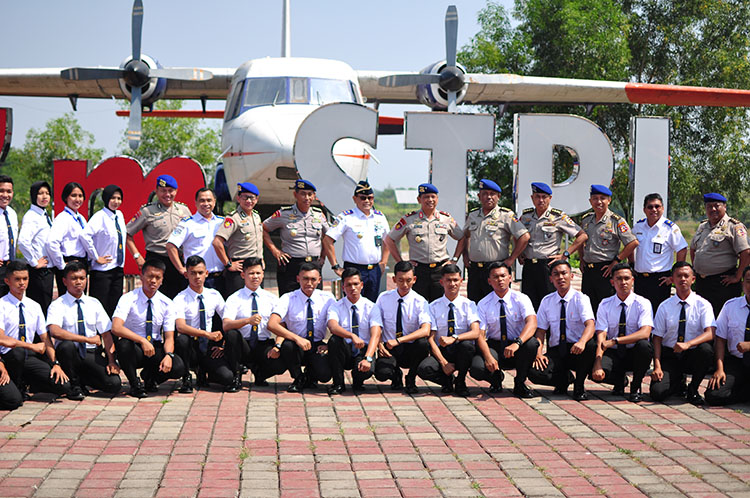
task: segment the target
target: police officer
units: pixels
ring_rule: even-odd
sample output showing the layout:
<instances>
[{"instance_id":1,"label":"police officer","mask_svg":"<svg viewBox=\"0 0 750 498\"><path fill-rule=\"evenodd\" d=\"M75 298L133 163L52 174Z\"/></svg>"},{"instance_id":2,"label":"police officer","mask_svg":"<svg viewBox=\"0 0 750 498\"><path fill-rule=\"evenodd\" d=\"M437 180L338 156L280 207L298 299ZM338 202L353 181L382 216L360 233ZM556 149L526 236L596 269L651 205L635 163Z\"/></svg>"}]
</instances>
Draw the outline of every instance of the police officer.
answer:
<instances>
[{"instance_id":1,"label":"police officer","mask_svg":"<svg viewBox=\"0 0 750 498\"><path fill-rule=\"evenodd\" d=\"M503 260L510 267L526 247L530 237L527 230L510 209L498 206L501 189L494 181L483 179L479 183L479 191L478 195L481 207L472 211L467 215L463 239L458 243L461 247L457 249L457 254L468 254L468 264L465 259L468 272L467 295L472 301L477 302L487 295L492 289L488 282L490 263ZM513 252L509 253L511 237L513 237Z\"/></svg>"},{"instance_id":2,"label":"police officer","mask_svg":"<svg viewBox=\"0 0 750 498\"><path fill-rule=\"evenodd\" d=\"M631 231L625 219L609 210L612 193L605 185L591 185L589 202L594 210L583 216L581 225L588 237L583 248L578 251L582 253L581 262L581 268L583 273L582 286L582 292L589 296L595 314L602 299L612 295L614 290L610 282L611 270L615 265L629 257L638 245L638 241ZM620 242L624 247L620 252Z\"/></svg>"},{"instance_id":3,"label":"police officer","mask_svg":"<svg viewBox=\"0 0 750 498\"><path fill-rule=\"evenodd\" d=\"M382 212L373 209L374 193L367 181L360 181L355 188L353 199L356 207L343 212L336 217L331 228L323 239L323 246L334 271L341 277L344 268L358 268L364 287L361 294L374 303L377 298L380 288L380 280L388 258L389 251L383 243L383 239L389 231L389 224ZM344 262L343 268L337 263L334 242L343 236L344 243L342 258Z\"/></svg>"},{"instance_id":4,"label":"police officer","mask_svg":"<svg viewBox=\"0 0 750 498\"><path fill-rule=\"evenodd\" d=\"M18 237L18 221L17 214L14 209L10 206L14 194L13 185L13 180L10 176L4 175L0 175L0 228L0 269L0 297L8 293L8 287L4 282L5 270L5 266L11 261L15 259Z\"/></svg>"},{"instance_id":5,"label":"police officer","mask_svg":"<svg viewBox=\"0 0 750 498\"><path fill-rule=\"evenodd\" d=\"M530 298L535 309L539 308L542 298L554 290L549 277L549 266L552 262L562 259L567 259L587 241L588 235L568 216L562 211L556 208L550 208L552 190L549 185L541 182L533 182L531 200L535 207L525 209L520 218L521 223L527 228L530 234L530 239L520 259L523 265L522 286L522 292ZM574 237L573 243L561 253L560 244L563 234Z\"/></svg>"},{"instance_id":6,"label":"police officer","mask_svg":"<svg viewBox=\"0 0 750 498\"><path fill-rule=\"evenodd\" d=\"M644 197L643 209L646 217L637 221L633 227L633 233L638 240L639 244L635 252L635 263L634 267L636 272L635 292L651 301L653 311L657 310L660 304L670 296L671 292L670 278L673 261L685 261L687 253L687 243L682 235L680 228L676 224L665 217L662 196L657 193L651 193Z\"/></svg>"},{"instance_id":7,"label":"police officer","mask_svg":"<svg viewBox=\"0 0 750 498\"><path fill-rule=\"evenodd\" d=\"M163 284L160 289L161 293L172 300L188 283L170 261L166 247L167 240L182 219L192 215L187 205L174 201L178 191L178 183L171 175L160 175L156 181L156 193L157 201L143 205L128 223L126 228L127 234L127 248L141 269L146 259L160 259L164 264L166 269ZM145 257L138 252L133 236L142 230L146 252Z\"/></svg>"},{"instance_id":8,"label":"police officer","mask_svg":"<svg viewBox=\"0 0 750 498\"><path fill-rule=\"evenodd\" d=\"M277 275L278 288L281 295L299 288L297 277L301 265L306 262L314 262L319 268L322 261L322 238L329 228L325 215L321 209L311 205L316 199L316 188L310 181L300 179L295 182L294 196L296 201L294 205L281 208L263 222L264 231L263 236L264 242L278 262ZM278 229L280 230L282 249L278 249L271 239L270 234ZM319 282L319 288L322 289L322 278Z\"/></svg>"},{"instance_id":9,"label":"police officer","mask_svg":"<svg viewBox=\"0 0 750 498\"><path fill-rule=\"evenodd\" d=\"M703 195L707 218L700 223L690 244L690 255L697 275L695 291L711 303L715 314L718 314L725 302L729 299L740 295L742 288L740 283L743 270L750 262L750 246L747 239L747 231L745 225L738 220L730 217L726 214L726 198L717 192ZM739 266L736 264L739 257Z\"/></svg>"},{"instance_id":10,"label":"police officer","mask_svg":"<svg viewBox=\"0 0 750 498\"><path fill-rule=\"evenodd\" d=\"M263 228L260 216L254 208L258 201L259 189L253 183L237 183L237 195L238 207L229 216L225 217L224 222L219 228L213 242L215 252L225 267L224 274L224 294L225 298L244 287L245 283L242 277L242 261L248 258L258 258L263 259Z\"/></svg>"},{"instance_id":11,"label":"police officer","mask_svg":"<svg viewBox=\"0 0 750 498\"><path fill-rule=\"evenodd\" d=\"M398 243L406 234L409 244L409 259L415 267L416 281L414 285L414 291L431 301L443 295L443 289L440 284L441 268L449 259L447 248L448 236L460 241L463 236L463 231L450 214L437 210L438 190L434 185L427 183L419 185L417 199L422 209L410 213L400 219L385 239L386 246L396 262L402 261ZM455 263L458 257L454 257L449 261Z\"/></svg>"}]
</instances>

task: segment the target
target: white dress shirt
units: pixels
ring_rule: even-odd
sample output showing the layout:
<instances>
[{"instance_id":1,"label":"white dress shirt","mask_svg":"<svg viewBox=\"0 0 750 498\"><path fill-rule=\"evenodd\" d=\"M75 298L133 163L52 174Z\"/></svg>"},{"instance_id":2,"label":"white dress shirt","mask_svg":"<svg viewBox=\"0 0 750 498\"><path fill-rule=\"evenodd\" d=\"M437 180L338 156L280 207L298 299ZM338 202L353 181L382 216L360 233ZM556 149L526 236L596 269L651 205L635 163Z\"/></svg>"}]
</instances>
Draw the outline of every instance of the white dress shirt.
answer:
<instances>
[{"instance_id":1,"label":"white dress shirt","mask_svg":"<svg viewBox=\"0 0 750 498\"><path fill-rule=\"evenodd\" d=\"M56 325L73 334L78 334L78 305L75 297L66 292L65 294L52 302L49 307L47 317L46 326L48 330L51 325ZM91 338L97 335L111 330L111 322L109 317L98 299L83 294L80 299L84 322L85 337ZM86 349L94 349L97 347L92 344L86 344Z\"/></svg>"},{"instance_id":2,"label":"white dress shirt","mask_svg":"<svg viewBox=\"0 0 750 498\"><path fill-rule=\"evenodd\" d=\"M125 246L127 234L125 227L125 221L122 212L118 210L114 212L105 207L94 214L89 221L84 231L84 235L87 245L93 248L93 253L91 269L97 271L107 271L115 268L124 266L125 257ZM118 236L115 222L116 218L121 231L123 260L121 265L117 265L118 243ZM97 258L105 255L110 255L112 259L109 263L103 264L96 263Z\"/></svg>"},{"instance_id":3,"label":"white dress shirt","mask_svg":"<svg viewBox=\"0 0 750 498\"><path fill-rule=\"evenodd\" d=\"M560 321L561 301L565 301L566 331L566 342L574 343L581 339L585 326L585 322L595 318L589 297L581 292L570 287L566 295L561 297L557 291L551 293L544 297L540 304L537 314L538 328L549 331L548 347L558 346L560 337Z\"/></svg>"},{"instance_id":4,"label":"white dress shirt","mask_svg":"<svg viewBox=\"0 0 750 498\"><path fill-rule=\"evenodd\" d=\"M18 245L18 221L17 214L13 208L8 206L4 209L0 209L0 261L6 261L11 259L15 259L15 251L11 258L9 243L8 222L10 223L10 227L13 234L14 246L14 252ZM5 215L6 211L9 219L6 221Z\"/></svg>"},{"instance_id":5,"label":"white dress shirt","mask_svg":"<svg viewBox=\"0 0 750 498\"><path fill-rule=\"evenodd\" d=\"M716 321L716 336L726 340L729 353L733 356L743 359L743 354L737 350L737 344L744 341L745 331L748 314L750 311L746 296L740 296L727 301L722 308Z\"/></svg>"},{"instance_id":6,"label":"white dress shirt","mask_svg":"<svg viewBox=\"0 0 750 498\"><path fill-rule=\"evenodd\" d=\"M51 268L53 265L47 251L47 244L51 226L48 222L48 216L45 210L37 206L32 204L24 216L22 222L18 238L18 247L27 263L34 268L42 257L47 257L48 261L47 267Z\"/></svg>"},{"instance_id":7,"label":"white dress shirt","mask_svg":"<svg viewBox=\"0 0 750 498\"><path fill-rule=\"evenodd\" d=\"M94 248L89 243L83 235L86 224L86 220L80 214L76 213L66 206L63 211L54 220L49 233L47 251L51 259L52 265L62 270L65 266L64 257L72 256L93 258L94 254Z\"/></svg>"},{"instance_id":8,"label":"white dress shirt","mask_svg":"<svg viewBox=\"0 0 750 498\"><path fill-rule=\"evenodd\" d=\"M445 296L440 297L429 304L429 308L431 324L431 330L437 330L437 337L446 336L450 335L448 329L448 317L450 306L448 305L453 304L455 325L454 334L461 334L468 331L473 323L480 321L475 303L467 298L459 295L452 302Z\"/></svg>"},{"instance_id":9,"label":"white dress shirt","mask_svg":"<svg viewBox=\"0 0 750 498\"><path fill-rule=\"evenodd\" d=\"M656 336L662 337L662 345L673 349L678 337L679 319L682 307L681 300L676 294L660 304L654 318L654 327L652 333ZM708 301L694 292L691 292L685 300L686 304L685 309L686 319L684 341L689 341L702 334L707 327L716 326L712 305Z\"/></svg>"},{"instance_id":10,"label":"white dress shirt","mask_svg":"<svg viewBox=\"0 0 750 498\"><path fill-rule=\"evenodd\" d=\"M358 318L358 335L365 343L369 343L370 339L370 316L375 303L361 295L359 299L356 303L352 302L345 296L330 306L327 315L327 321L334 320L345 330L352 332L352 307L356 307ZM346 343L351 343L351 339L345 338Z\"/></svg>"},{"instance_id":11,"label":"white dress shirt","mask_svg":"<svg viewBox=\"0 0 750 498\"><path fill-rule=\"evenodd\" d=\"M503 298L506 314L507 340L512 341L520 337L527 317L535 314L532 302L528 296L510 288ZM500 297L493 291L478 302L477 309L480 321L480 327L485 333L487 339L501 340L500 305Z\"/></svg>"},{"instance_id":12,"label":"white dress shirt","mask_svg":"<svg viewBox=\"0 0 750 498\"><path fill-rule=\"evenodd\" d=\"M206 327L206 331L212 332L212 321L214 314L218 313L223 318L225 307L225 301L219 292L213 289L204 287L202 294L198 294L192 288L188 287L178 294L173 301L174 305L175 319L184 319L187 325L200 330L200 304L198 297L203 295L203 304L205 311Z\"/></svg>"},{"instance_id":13,"label":"white dress shirt","mask_svg":"<svg viewBox=\"0 0 750 498\"><path fill-rule=\"evenodd\" d=\"M402 308L402 318L403 334L407 335L418 329L423 323L431 323L428 301L411 289L403 298L398 293L397 288L380 294L370 315L370 326L380 326L382 330L381 341L385 342L396 338L396 320L399 303L397 299L403 299Z\"/></svg>"},{"instance_id":14,"label":"white dress shirt","mask_svg":"<svg viewBox=\"0 0 750 498\"><path fill-rule=\"evenodd\" d=\"M212 214L210 219L207 219L198 212L181 220L170 236L167 242L173 244L178 248L182 248L183 256L183 262L193 255L201 256L206 262L207 271L211 273L224 270L224 266L219 259L212 245L216 232L223 222L224 218Z\"/></svg>"},{"instance_id":15,"label":"white dress shirt","mask_svg":"<svg viewBox=\"0 0 750 498\"><path fill-rule=\"evenodd\" d=\"M343 248L342 257L343 261L358 264L376 264L381 260L383 239L390 230L386 217L379 211L371 209L369 216L365 215L358 207L340 213L336 218L332 227L325 233L334 240L338 240L343 234Z\"/></svg>"},{"instance_id":16,"label":"white dress shirt","mask_svg":"<svg viewBox=\"0 0 750 498\"><path fill-rule=\"evenodd\" d=\"M278 301L277 296L259 287L254 291L244 287L227 298L223 319L234 320L252 317L252 294L256 293L256 300L258 308L258 313L261 317L261 322L258 326L258 337L260 341L270 339L274 336L267 328L269 318ZM252 325L248 324L239 329L243 337L246 339L250 338L252 331Z\"/></svg>"},{"instance_id":17,"label":"white dress shirt","mask_svg":"<svg viewBox=\"0 0 750 498\"><path fill-rule=\"evenodd\" d=\"M654 327L652 308L649 300L631 291L625 301L621 301L616 294L602 300L597 311L596 324L596 331L607 331L606 338L613 339L619 335L619 321L622 308L621 303L625 302L626 308L626 330L625 335L629 335L637 331L644 326ZM626 348L632 348L636 344L627 344Z\"/></svg>"},{"instance_id":18,"label":"white dress shirt","mask_svg":"<svg viewBox=\"0 0 750 498\"><path fill-rule=\"evenodd\" d=\"M145 327L147 312L147 302L149 298L144 294L142 288L138 288L123 295L119 300L112 318L119 318L123 320L126 328L143 338L147 338ZM175 331L175 311L173 301L157 291L151 299L152 303L152 337L154 341L163 341L163 331Z\"/></svg>"},{"instance_id":19,"label":"white dress shirt","mask_svg":"<svg viewBox=\"0 0 750 498\"><path fill-rule=\"evenodd\" d=\"M23 299L20 301L9 293L0 299L0 328L4 331L6 336L10 337L17 340L23 340L19 335L19 304L23 304L23 310L26 333L26 342L33 343L36 335L46 334L45 321L41 307L36 302L24 295ZM11 350L11 348L0 346L0 354L5 354Z\"/></svg>"},{"instance_id":20,"label":"white dress shirt","mask_svg":"<svg viewBox=\"0 0 750 498\"><path fill-rule=\"evenodd\" d=\"M279 315L289 331L303 338L307 338L307 297L300 288L281 296L273 310L273 314ZM314 326L314 342L325 340L327 328L327 313L330 306L336 301L334 296L329 292L315 289L311 296Z\"/></svg>"},{"instance_id":21,"label":"white dress shirt","mask_svg":"<svg viewBox=\"0 0 750 498\"><path fill-rule=\"evenodd\" d=\"M674 261L674 254L688 247L679 227L673 222L662 216L652 227L648 226L647 219L638 220L634 225L632 231L640 243L635 250L635 271L639 273L649 273L669 271Z\"/></svg>"}]
</instances>

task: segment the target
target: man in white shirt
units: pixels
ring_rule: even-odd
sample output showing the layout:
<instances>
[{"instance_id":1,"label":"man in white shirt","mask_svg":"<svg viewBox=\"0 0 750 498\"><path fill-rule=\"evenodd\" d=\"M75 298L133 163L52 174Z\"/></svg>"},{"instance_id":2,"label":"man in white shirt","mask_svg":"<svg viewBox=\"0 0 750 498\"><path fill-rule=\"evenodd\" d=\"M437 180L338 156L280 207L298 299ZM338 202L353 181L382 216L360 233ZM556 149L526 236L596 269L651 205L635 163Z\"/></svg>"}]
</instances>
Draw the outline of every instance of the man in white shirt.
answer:
<instances>
[{"instance_id":1,"label":"man in white shirt","mask_svg":"<svg viewBox=\"0 0 750 498\"><path fill-rule=\"evenodd\" d=\"M18 221L16 212L10 205L14 196L13 180L10 176L4 175L0 175L0 228L0 260L0 297L8 294L8 287L4 282L5 272L5 268L9 262L15 259L18 235Z\"/></svg>"},{"instance_id":2,"label":"man in white shirt","mask_svg":"<svg viewBox=\"0 0 750 498\"><path fill-rule=\"evenodd\" d=\"M364 381L373 375L375 368L375 356L380 339L379 335L370 337L370 316L374 303L362 295L363 284L360 272L356 267L346 267L341 274L344 297L330 306L327 317L328 327L332 334L328 342L328 353L332 374L333 384L328 392L332 395L341 394L344 390L344 370L352 370L352 388L355 392L364 390Z\"/></svg>"},{"instance_id":3,"label":"man in white shirt","mask_svg":"<svg viewBox=\"0 0 750 498\"><path fill-rule=\"evenodd\" d=\"M624 395L624 389L627 384L626 371L633 371L633 379L630 385L630 393L628 400L636 403L642 400L641 383L651 363L653 355L653 348L649 338L654 324L650 300L636 294L633 290L634 270L626 262L612 266L611 281L616 294L603 300L597 312L596 327L597 350L591 378L596 382L612 384L614 395Z\"/></svg>"},{"instance_id":4,"label":"man in white shirt","mask_svg":"<svg viewBox=\"0 0 750 498\"><path fill-rule=\"evenodd\" d=\"M455 392L456 396L465 397L470 394L465 380L475 351L475 341L479 335L480 325L475 303L459 294L462 278L460 267L454 264L448 264L442 267L440 283L444 292L443 296L430 303L431 332L428 338L431 354L418 365L418 375L424 380L441 384L443 393Z\"/></svg>"},{"instance_id":5,"label":"man in white shirt","mask_svg":"<svg viewBox=\"0 0 750 498\"><path fill-rule=\"evenodd\" d=\"M595 349L593 338L595 327L594 313L588 296L572 288L572 268L566 259L560 259L550 264L550 278L556 290L542 299L537 315L537 323L536 338L539 343L537 354L529 374L529 379L536 384L555 386L554 394L566 394L571 380L571 371L575 372L573 399L579 402L588 399L584 384L593 364ZM547 342L547 352L543 354L543 345L546 336Z\"/></svg>"},{"instance_id":6,"label":"man in white shirt","mask_svg":"<svg viewBox=\"0 0 750 498\"><path fill-rule=\"evenodd\" d=\"M470 372L473 379L490 382L490 392L500 393L504 375L502 370L516 368L516 374L513 392L518 398L530 398L538 395L525 384L528 374L539 347L539 341L534 337L537 327L537 318L530 298L521 292L511 289L512 274L511 269L505 262L492 262L488 269L488 282L493 290L478 303L477 308L481 329L477 342L477 353L473 358Z\"/></svg>"},{"instance_id":7,"label":"man in white shirt","mask_svg":"<svg viewBox=\"0 0 750 498\"><path fill-rule=\"evenodd\" d=\"M255 385L261 387L268 385L267 378L282 374L285 370L283 363L274 361L275 370L271 368L269 358L278 358L278 350L274 348L275 342L271 333L268 329L268 321L279 297L259 287L264 280L263 260L259 257L249 257L242 262L241 275L245 286L227 298L223 319L223 325L225 341L225 352L235 375L242 375L243 365L248 365L254 376Z\"/></svg>"},{"instance_id":8,"label":"man in white shirt","mask_svg":"<svg viewBox=\"0 0 750 498\"><path fill-rule=\"evenodd\" d=\"M429 345L427 340L430 330L431 322L428 303L425 298L415 292L413 288L417 278L412 264L408 261L400 261L395 264L393 281L396 285L396 289L382 293L378 298L370 316L370 337L381 336L381 342L378 346L378 360L376 365L375 378L380 381L391 380L391 390L403 390L408 394L417 393L416 380L418 366L429 353ZM408 368L405 387L401 368Z\"/></svg>"},{"instance_id":9,"label":"man in white shirt","mask_svg":"<svg viewBox=\"0 0 750 498\"><path fill-rule=\"evenodd\" d=\"M687 401L695 405L704 405L704 400L698 393L699 385L710 369L714 354L713 350L714 316L711 304L705 299L690 290L696 279L692 265L684 261L678 261L672 268L671 279L676 289L676 295L669 298L660 305L655 315L653 332L654 366L651 376L650 395L654 401L663 401L672 394L685 392ZM692 374L691 384L685 388L685 374Z\"/></svg>"},{"instance_id":10,"label":"man in white shirt","mask_svg":"<svg viewBox=\"0 0 750 498\"><path fill-rule=\"evenodd\" d=\"M161 286L166 266L162 260L152 259L145 261L141 269L141 287L123 295L118 304L112 319L112 333L121 339L117 345L117 354L123 370L130 384L130 395L137 398L146 398L147 392L158 392L158 384L170 379L178 379L183 377L186 368L181 359L174 354L175 312L173 302L157 290ZM141 374L145 387L136 374L137 368L142 368Z\"/></svg>"},{"instance_id":11,"label":"man in white shirt","mask_svg":"<svg viewBox=\"0 0 750 498\"><path fill-rule=\"evenodd\" d=\"M657 310L660 303L670 297L671 291L670 280L671 268L675 260L680 263L686 259L688 245L681 232L679 226L664 216L664 207L661 195L657 193L652 193L645 196L643 206L646 217L636 222L633 226L632 231L639 243L635 250L635 263L634 268L636 273L635 290L636 294L646 297L651 302L653 310Z\"/></svg>"},{"instance_id":12,"label":"man in white shirt","mask_svg":"<svg viewBox=\"0 0 750 498\"><path fill-rule=\"evenodd\" d=\"M716 321L716 342L714 346L715 352L716 369L708 384L705 394L705 401L712 406L721 406L743 402L750 400L750 265L743 269L742 280L742 287L744 295L727 301L722 308Z\"/></svg>"},{"instance_id":13,"label":"man in white shirt","mask_svg":"<svg viewBox=\"0 0 750 498\"><path fill-rule=\"evenodd\" d=\"M178 333L175 342L175 351L185 366L185 373L179 393L189 393L193 391L190 367L197 371L197 383L199 387L206 387L210 381L219 384L228 392L238 392L241 387L241 379L235 376L229 365L222 341L223 335L221 330L213 330L212 326L214 315L223 316L225 303L220 293L214 289L206 288L204 284L207 274L205 262L200 256L194 255L187 258L185 265L187 271L188 287L180 292L174 299L175 327Z\"/></svg>"},{"instance_id":14,"label":"man in white shirt","mask_svg":"<svg viewBox=\"0 0 750 498\"><path fill-rule=\"evenodd\" d=\"M278 363L282 363L285 370L289 370L294 382L287 388L288 392L302 392L305 388L317 386L317 382L328 382L332 376L327 354L327 346L325 342L328 309L335 301L335 297L329 292L316 289L321 280L320 268L312 263L304 263L300 266L297 279L300 287L281 296L272 313L268 323L268 329L278 337L269 359L269 367L274 370L279 370Z\"/></svg>"},{"instance_id":15,"label":"man in white shirt","mask_svg":"<svg viewBox=\"0 0 750 498\"><path fill-rule=\"evenodd\" d=\"M55 348L61 366L71 382L73 396L77 397L87 394L87 386L112 394L120 393L121 385L120 370L115 358L115 346L111 334L111 321L99 300L83 294L88 282L88 268L79 261L72 261L66 265L62 278L68 292L51 303L48 312L46 325L49 332L57 341Z\"/></svg>"}]
</instances>

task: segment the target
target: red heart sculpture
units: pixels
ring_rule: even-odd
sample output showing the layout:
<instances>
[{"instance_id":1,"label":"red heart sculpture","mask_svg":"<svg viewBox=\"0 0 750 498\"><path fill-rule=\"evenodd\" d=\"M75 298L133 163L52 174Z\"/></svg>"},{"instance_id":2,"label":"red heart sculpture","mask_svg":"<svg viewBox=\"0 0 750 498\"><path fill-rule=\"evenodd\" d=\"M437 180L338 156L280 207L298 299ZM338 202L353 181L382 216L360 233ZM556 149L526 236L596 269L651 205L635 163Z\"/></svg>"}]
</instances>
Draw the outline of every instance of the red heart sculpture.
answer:
<instances>
[{"instance_id":1,"label":"red heart sculpture","mask_svg":"<svg viewBox=\"0 0 750 498\"><path fill-rule=\"evenodd\" d=\"M12 108L0 108L0 166L3 163L10 148L12 132Z\"/></svg>"}]
</instances>

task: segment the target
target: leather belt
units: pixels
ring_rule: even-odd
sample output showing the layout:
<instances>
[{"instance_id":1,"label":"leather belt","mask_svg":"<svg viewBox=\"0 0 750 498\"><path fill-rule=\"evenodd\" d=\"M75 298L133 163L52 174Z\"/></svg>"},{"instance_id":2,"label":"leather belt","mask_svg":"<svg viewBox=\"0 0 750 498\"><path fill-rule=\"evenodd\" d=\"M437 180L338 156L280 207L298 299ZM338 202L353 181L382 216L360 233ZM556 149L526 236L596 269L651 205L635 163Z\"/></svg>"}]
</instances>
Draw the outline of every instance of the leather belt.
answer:
<instances>
[{"instance_id":1,"label":"leather belt","mask_svg":"<svg viewBox=\"0 0 750 498\"><path fill-rule=\"evenodd\" d=\"M432 269L433 269L437 267L441 267L448 259L437 262L429 263L425 263L417 262L417 267L428 267Z\"/></svg>"},{"instance_id":2,"label":"leather belt","mask_svg":"<svg viewBox=\"0 0 750 498\"><path fill-rule=\"evenodd\" d=\"M221 276L223 275L223 271L217 271L219 272L214 272L208 273L208 277L216 278Z\"/></svg>"},{"instance_id":3,"label":"leather belt","mask_svg":"<svg viewBox=\"0 0 750 498\"><path fill-rule=\"evenodd\" d=\"M641 273L637 273L637 275L645 278L656 277L661 277L670 275L672 273L669 271L664 271L662 272L654 272L650 273L646 272Z\"/></svg>"},{"instance_id":4,"label":"leather belt","mask_svg":"<svg viewBox=\"0 0 750 498\"><path fill-rule=\"evenodd\" d=\"M546 264L549 262L549 258L532 258L530 259L526 259L524 263L525 264Z\"/></svg>"},{"instance_id":5,"label":"leather belt","mask_svg":"<svg viewBox=\"0 0 750 498\"><path fill-rule=\"evenodd\" d=\"M373 264L360 264L349 262L344 262L344 266L348 265L355 268L362 270L362 269L371 270L375 268L378 264L377 263Z\"/></svg>"},{"instance_id":6,"label":"leather belt","mask_svg":"<svg viewBox=\"0 0 750 498\"><path fill-rule=\"evenodd\" d=\"M295 262L302 262L300 261L309 262L319 259L319 256L307 256L305 257L292 257L290 258L290 262L294 261Z\"/></svg>"},{"instance_id":7,"label":"leather belt","mask_svg":"<svg viewBox=\"0 0 750 498\"><path fill-rule=\"evenodd\" d=\"M472 267L479 268L483 268L487 267L493 263L493 261L485 262L476 262L472 261L471 264Z\"/></svg>"}]
</instances>

